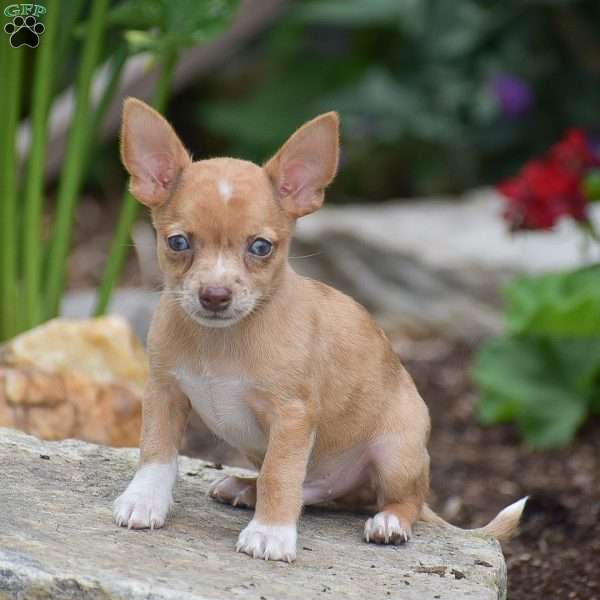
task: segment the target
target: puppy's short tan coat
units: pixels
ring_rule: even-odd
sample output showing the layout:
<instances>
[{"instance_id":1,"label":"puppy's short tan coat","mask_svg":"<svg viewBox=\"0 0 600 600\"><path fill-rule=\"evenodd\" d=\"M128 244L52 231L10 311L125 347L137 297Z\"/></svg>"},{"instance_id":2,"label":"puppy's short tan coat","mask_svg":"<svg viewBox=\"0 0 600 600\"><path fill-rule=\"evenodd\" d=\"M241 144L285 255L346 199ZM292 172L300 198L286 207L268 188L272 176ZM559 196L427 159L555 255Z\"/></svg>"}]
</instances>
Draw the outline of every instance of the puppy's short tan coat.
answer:
<instances>
[{"instance_id":1,"label":"puppy's short tan coat","mask_svg":"<svg viewBox=\"0 0 600 600\"><path fill-rule=\"evenodd\" d=\"M222 158L193 162L168 122L144 103L131 98L125 102L122 133L122 159L131 177L131 193L151 210L165 286L149 335L151 378L144 399L140 466L133 480L113 505L116 523L134 528L162 527L170 507L177 470L178 449L190 410L196 410L213 433L239 449L260 470L257 479L226 477L211 488L210 495L219 501L255 508L254 517L238 538L237 550L259 558L292 561L296 555L296 525L303 505L324 503L373 511L363 530L366 542L401 543L409 539L413 522L420 519L449 526L425 504L429 482L428 440L430 424L427 408L384 334L363 307L337 290L294 273L287 259L295 220L320 208L326 187L334 178L338 162L338 115L324 114L301 127L263 167L241 160ZM525 501L520 501L504 510L480 532L501 538L509 536L516 527Z\"/></svg>"}]
</instances>

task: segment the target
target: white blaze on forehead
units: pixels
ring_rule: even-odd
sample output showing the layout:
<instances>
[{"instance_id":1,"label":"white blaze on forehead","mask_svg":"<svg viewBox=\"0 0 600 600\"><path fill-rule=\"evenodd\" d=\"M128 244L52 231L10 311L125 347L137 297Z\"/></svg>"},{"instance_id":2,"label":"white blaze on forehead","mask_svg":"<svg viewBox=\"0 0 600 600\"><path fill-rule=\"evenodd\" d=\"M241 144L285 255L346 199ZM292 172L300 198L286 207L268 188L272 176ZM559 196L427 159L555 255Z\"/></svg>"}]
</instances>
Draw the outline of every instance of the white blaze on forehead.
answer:
<instances>
[{"instance_id":1,"label":"white blaze on forehead","mask_svg":"<svg viewBox=\"0 0 600 600\"><path fill-rule=\"evenodd\" d=\"M228 202L231 197L233 193L233 186L228 180L224 179L220 179L218 182L218 190L220 194L223 201Z\"/></svg>"}]
</instances>

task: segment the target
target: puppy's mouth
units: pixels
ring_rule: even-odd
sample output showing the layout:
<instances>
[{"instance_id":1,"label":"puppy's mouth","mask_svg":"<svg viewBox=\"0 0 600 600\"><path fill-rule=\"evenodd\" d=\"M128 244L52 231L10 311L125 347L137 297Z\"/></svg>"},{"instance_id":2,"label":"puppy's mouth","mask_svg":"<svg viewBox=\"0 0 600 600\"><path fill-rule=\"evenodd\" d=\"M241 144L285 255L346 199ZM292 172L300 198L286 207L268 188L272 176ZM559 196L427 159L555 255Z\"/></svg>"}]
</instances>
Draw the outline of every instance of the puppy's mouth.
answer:
<instances>
[{"instance_id":1,"label":"puppy's mouth","mask_svg":"<svg viewBox=\"0 0 600 600\"><path fill-rule=\"evenodd\" d=\"M247 313L242 311L229 311L224 313L201 310L196 310L191 314L192 318L205 327L220 328L228 327L235 324L243 319Z\"/></svg>"},{"instance_id":2,"label":"puppy's mouth","mask_svg":"<svg viewBox=\"0 0 600 600\"><path fill-rule=\"evenodd\" d=\"M245 315L229 314L217 313L213 312L197 311L191 316L198 322L206 327L228 327L241 320Z\"/></svg>"}]
</instances>

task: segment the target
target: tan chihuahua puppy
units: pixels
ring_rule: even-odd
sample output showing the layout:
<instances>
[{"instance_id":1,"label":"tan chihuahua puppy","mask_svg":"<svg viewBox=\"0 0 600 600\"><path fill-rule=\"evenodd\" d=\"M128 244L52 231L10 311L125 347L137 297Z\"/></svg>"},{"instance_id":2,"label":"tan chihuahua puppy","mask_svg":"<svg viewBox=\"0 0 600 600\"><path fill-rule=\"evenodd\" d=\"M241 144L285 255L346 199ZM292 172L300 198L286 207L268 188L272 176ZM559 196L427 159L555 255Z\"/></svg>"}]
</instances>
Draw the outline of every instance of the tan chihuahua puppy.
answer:
<instances>
[{"instance_id":1,"label":"tan chihuahua puppy","mask_svg":"<svg viewBox=\"0 0 600 600\"><path fill-rule=\"evenodd\" d=\"M407 542L416 519L448 525L425 504L429 483L428 439L430 427L428 410L387 339L362 306L336 290L295 273L287 261L295 220L319 209L338 166L338 116L331 111L302 126L263 167L242 160L221 158L193 162L167 120L139 100L126 100L122 128L122 160L131 177L131 194L151 209L165 286L148 338L151 376L144 398L140 467L128 487L114 503L114 520L133 529L162 527L170 509L177 472L177 453L190 410L195 410L217 436L241 451L260 470L257 479L227 477L213 485L209 493L214 499L237 506L256 507L253 519L240 534L236 549L257 558L291 561L296 557L297 522L303 505L325 504L373 511L364 528L365 541L383 544ZM500 538L508 537L517 526L525 502L521 500L503 511L480 532Z\"/></svg>"}]
</instances>

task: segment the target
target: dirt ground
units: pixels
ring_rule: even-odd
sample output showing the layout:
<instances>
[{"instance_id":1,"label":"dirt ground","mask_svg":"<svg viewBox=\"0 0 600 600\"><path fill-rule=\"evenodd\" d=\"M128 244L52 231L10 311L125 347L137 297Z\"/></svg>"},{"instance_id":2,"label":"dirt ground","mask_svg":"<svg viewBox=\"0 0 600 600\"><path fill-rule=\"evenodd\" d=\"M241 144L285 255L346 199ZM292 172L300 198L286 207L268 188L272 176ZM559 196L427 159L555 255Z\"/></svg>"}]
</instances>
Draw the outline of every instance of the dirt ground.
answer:
<instances>
[{"instance_id":1,"label":"dirt ground","mask_svg":"<svg viewBox=\"0 0 600 600\"><path fill-rule=\"evenodd\" d=\"M434 341L396 343L397 350L416 382L430 409L432 420L431 454L432 474L431 504L448 520L463 527L474 527L484 524L506 505L525 495L530 495L519 536L504 545L509 575L509 600L569 599L600 600L600 418L588 423L573 442L565 449L546 451L532 451L521 442L514 426L481 427L475 417L477 397L468 376L472 350L464 344Z\"/></svg>"}]
</instances>

